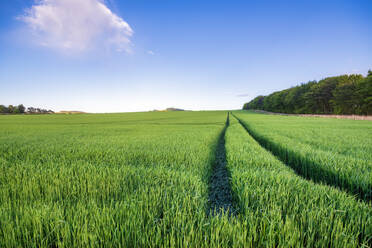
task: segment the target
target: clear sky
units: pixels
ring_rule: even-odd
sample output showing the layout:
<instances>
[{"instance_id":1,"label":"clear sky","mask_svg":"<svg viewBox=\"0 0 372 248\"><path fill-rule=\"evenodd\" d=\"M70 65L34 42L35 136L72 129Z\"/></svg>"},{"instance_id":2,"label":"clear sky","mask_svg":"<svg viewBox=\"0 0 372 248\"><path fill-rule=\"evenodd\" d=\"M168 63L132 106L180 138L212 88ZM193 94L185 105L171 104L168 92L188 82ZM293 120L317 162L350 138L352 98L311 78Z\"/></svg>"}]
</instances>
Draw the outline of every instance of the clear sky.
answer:
<instances>
[{"instance_id":1,"label":"clear sky","mask_svg":"<svg viewBox=\"0 0 372 248\"><path fill-rule=\"evenodd\" d=\"M115 112L138 111L176 107L194 110L205 109L238 109L246 102L260 94L266 94L305 82L335 75L357 73L365 74L372 65L372 1L348 0L271 1L167 0L0 0L0 104L20 104L57 110L78 110L90 112Z\"/></svg>"}]
</instances>

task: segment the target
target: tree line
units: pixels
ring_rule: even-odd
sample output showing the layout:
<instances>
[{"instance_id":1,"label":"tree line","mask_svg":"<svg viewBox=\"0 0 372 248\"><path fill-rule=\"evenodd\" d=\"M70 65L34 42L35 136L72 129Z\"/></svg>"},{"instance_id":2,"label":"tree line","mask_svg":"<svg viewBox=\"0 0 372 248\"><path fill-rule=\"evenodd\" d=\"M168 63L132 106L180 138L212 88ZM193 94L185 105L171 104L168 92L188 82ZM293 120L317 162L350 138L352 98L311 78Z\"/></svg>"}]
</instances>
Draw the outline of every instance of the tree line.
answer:
<instances>
[{"instance_id":1,"label":"tree line","mask_svg":"<svg viewBox=\"0 0 372 248\"><path fill-rule=\"evenodd\" d=\"M43 109L39 108L29 107L26 109L26 107L22 104L21 104L17 106L10 105L6 106L4 105L0 105L0 113L3 114L46 114L55 113L51 110Z\"/></svg>"},{"instance_id":2,"label":"tree line","mask_svg":"<svg viewBox=\"0 0 372 248\"><path fill-rule=\"evenodd\" d=\"M372 72L370 69L366 77L360 74L346 75L325 78L319 81L310 81L294 87L280 91L275 92L267 96L258 96L251 101L244 104L243 109L252 109L291 114L345 114L368 115L372 115Z\"/></svg>"}]
</instances>

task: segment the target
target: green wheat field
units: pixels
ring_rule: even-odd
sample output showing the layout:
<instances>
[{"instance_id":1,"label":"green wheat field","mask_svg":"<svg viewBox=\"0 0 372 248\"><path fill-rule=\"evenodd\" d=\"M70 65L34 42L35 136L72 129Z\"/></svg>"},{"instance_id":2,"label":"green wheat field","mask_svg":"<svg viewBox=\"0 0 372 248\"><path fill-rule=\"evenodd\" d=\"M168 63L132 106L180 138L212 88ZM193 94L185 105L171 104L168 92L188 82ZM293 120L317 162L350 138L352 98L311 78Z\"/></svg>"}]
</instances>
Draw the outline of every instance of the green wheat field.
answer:
<instances>
[{"instance_id":1,"label":"green wheat field","mask_svg":"<svg viewBox=\"0 0 372 248\"><path fill-rule=\"evenodd\" d=\"M45 115L12 115L0 116L0 247L372 247L372 122L365 121L260 114L247 111L187 111L109 114ZM224 188L231 199L218 199L221 190L211 187L217 163L227 168L229 189ZM219 201L229 201L228 207L219 209Z\"/></svg>"}]
</instances>

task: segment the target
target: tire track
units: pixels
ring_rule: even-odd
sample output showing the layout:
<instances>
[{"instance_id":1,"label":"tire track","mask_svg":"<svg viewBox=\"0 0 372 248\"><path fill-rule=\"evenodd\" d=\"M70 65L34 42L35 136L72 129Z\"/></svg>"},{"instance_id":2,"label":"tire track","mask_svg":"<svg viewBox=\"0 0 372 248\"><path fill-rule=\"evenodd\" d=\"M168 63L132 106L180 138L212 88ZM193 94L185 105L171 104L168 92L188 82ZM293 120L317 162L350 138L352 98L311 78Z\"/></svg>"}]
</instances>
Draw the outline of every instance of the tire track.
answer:
<instances>
[{"instance_id":1,"label":"tire track","mask_svg":"<svg viewBox=\"0 0 372 248\"><path fill-rule=\"evenodd\" d=\"M231 187L230 180L230 174L227 168L226 154L225 143L225 136L226 130L229 125L229 114L228 112L226 123L224 128L220 135L216 149L215 154L215 161L212 170L212 174L210 178L209 189L209 201L210 205L209 210L209 214L214 216L219 215L226 215L230 216L235 214L235 209L233 206L233 200Z\"/></svg>"},{"instance_id":2,"label":"tire track","mask_svg":"<svg viewBox=\"0 0 372 248\"><path fill-rule=\"evenodd\" d=\"M254 132L248 127L246 123L242 122L236 115L232 114L252 138L265 149L272 154L283 163L291 168L300 176L305 179L310 180L316 183L321 183L338 189L354 196L358 199L367 202L371 202L372 192L351 184L347 181L342 179L339 175L331 171L324 169L321 164L315 164L311 162L305 157L300 156L294 152L284 148L277 144L261 136Z\"/></svg>"}]
</instances>

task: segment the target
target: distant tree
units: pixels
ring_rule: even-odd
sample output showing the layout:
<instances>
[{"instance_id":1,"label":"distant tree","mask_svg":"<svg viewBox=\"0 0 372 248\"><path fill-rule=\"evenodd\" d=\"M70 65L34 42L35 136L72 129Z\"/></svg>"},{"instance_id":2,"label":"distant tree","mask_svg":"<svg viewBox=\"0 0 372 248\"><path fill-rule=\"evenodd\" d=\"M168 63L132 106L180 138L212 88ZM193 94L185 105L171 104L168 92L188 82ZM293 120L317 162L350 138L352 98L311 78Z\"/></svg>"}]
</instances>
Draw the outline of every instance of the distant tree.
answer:
<instances>
[{"instance_id":1,"label":"distant tree","mask_svg":"<svg viewBox=\"0 0 372 248\"><path fill-rule=\"evenodd\" d=\"M305 94L309 91L312 86L313 85L317 83L316 81L309 81L308 83L304 83L299 86L294 87L290 89L284 100L284 104L286 105L287 111L286 113L296 113L296 114L309 112L306 102Z\"/></svg>"},{"instance_id":2,"label":"distant tree","mask_svg":"<svg viewBox=\"0 0 372 248\"><path fill-rule=\"evenodd\" d=\"M0 105L0 113L8 113L8 108L6 106L2 105Z\"/></svg>"},{"instance_id":3,"label":"distant tree","mask_svg":"<svg viewBox=\"0 0 372 248\"><path fill-rule=\"evenodd\" d=\"M284 112L284 99L286 95L286 92L284 91L277 91L279 92L275 92L270 96L271 98L271 111L276 112Z\"/></svg>"},{"instance_id":4,"label":"distant tree","mask_svg":"<svg viewBox=\"0 0 372 248\"><path fill-rule=\"evenodd\" d=\"M14 113L15 109L16 108L12 105L9 105L8 108L8 113Z\"/></svg>"},{"instance_id":5,"label":"distant tree","mask_svg":"<svg viewBox=\"0 0 372 248\"><path fill-rule=\"evenodd\" d=\"M329 114L333 112L333 109L330 101L333 97L333 91L336 87L339 81L339 77L331 77L322 80L312 87L311 87L310 91L307 96L307 101L311 106L313 109L315 113Z\"/></svg>"},{"instance_id":6,"label":"distant tree","mask_svg":"<svg viewBox=\"0 0 372 248\"><path fill-rule=\"evenodd\" d=\"M273 112L292 113L325 114L363 114L372 115L372 71L368 70L368 76L364 78L362 75L344 75L333 77L329 77L319 81L311 81L305 84L280 91L275 92L267 96L258 96L251 101L244 104L243 109L260 109Z\"/></svg>"},{"instance_id":7,"label":"distant tree","mask_svg":"<svg viewBox=\"0 0 372 248\"><path fill-rule=\"evenodd\" d=\"M26 107L22 104L21 104L17 106L10 105L7 107L3 105L0 105L0 113L19 114L23 114L23 113L27 112L29 114L33 114L37 113L42 114L46 114L55 113L51 110L43 109L40 108L28 107L26 112L26 110Z\"/></svg>"},{"instance_id":8,"label":"distant tree","mask_svg":"<svg viewBox=\"0 0 372 248\"><path fill-rule=\"evenodd\" d=\"M372 77L370 76L369 76L358 82L358 83L356 87L356 98L358 102L359 109L358 110L358 114L371 115L372 115Z\"/></svg>"},{"instance_id":9,"label":"distant tree","mask_svg":"<svg viewBox=\"0 0 372 248\"><path fill-rule=\"evenodd\" d=\"M356 114L359 112L360 104L358 98L356 94L357 86L358 82L363 79L363 75L350 75L345 77L340 78L340 80L337 86L333 92L333 98L331 101L335 114Z\"/></svg>"},{"instance_id":10,"label":"distant tree","mask_svg":"<svg viewBox=\"0 0 372 248\"><path fill-rule=\"evenodd\" d=\"M263 108L263 102L265 97L263 96L258 96L251 101L251 102L244 104L243 109L251 109L262 110Z\"/></svg>"},{"instance_id":11,"label":"distant tree","mask_svg":"<svg viewBox=\"0 0 372 248\"><path fill-rule=\"evenodd\" d=\"M21 104L17 106L18 112L21 113L25 113L25 109L26 109L24 105L22 104Z\"/></svg>"},{"instance_id":12,"label":"distant tree","mask_svg":"<svg viewBox=\"0 0 372 248\"><path fill-rule=\"evenodd\" d=\"M33 107L28 107L27 109L27 113L31 113L29 114L35 113L35 108Z\"/></svg>"},{"instance_id":13,"label":"distant tree","mask_svg":"<svg viewBox=\"0 0 372 248\"><path fill-rule=\"evenodd\" d=\"M11 113L16 114L20 114L20 109L19 111L18 106L14 106L13 112Z\"/></svg>"}]
</instances>

